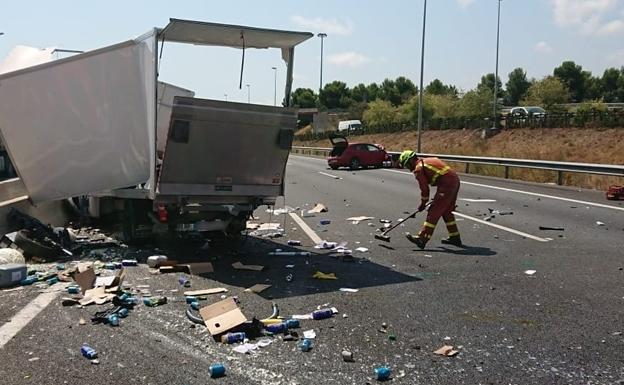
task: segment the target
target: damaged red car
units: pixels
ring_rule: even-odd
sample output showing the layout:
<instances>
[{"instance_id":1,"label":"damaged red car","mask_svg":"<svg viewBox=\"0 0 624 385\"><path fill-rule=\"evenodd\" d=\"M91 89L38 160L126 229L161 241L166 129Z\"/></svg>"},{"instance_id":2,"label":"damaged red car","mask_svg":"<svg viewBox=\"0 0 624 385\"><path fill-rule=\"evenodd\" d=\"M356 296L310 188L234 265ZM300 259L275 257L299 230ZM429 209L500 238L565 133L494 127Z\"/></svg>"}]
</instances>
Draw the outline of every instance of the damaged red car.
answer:
<instances>
[{"instance_id":1,"label":"damaged red car","mask_svg":"<svg viewBox=\"0 0 624 385\"><path fill-rule=\"evenodd\" d=\"M353 170L361 168L372 167L380 168L391 164L391 158L382 145L377 144L361 143L349 143L345 137L341 136L335 136L330 138L333 147L327 161L330 168L335 170L341 167L348 167Z\"/></svg>"}]
</instances>

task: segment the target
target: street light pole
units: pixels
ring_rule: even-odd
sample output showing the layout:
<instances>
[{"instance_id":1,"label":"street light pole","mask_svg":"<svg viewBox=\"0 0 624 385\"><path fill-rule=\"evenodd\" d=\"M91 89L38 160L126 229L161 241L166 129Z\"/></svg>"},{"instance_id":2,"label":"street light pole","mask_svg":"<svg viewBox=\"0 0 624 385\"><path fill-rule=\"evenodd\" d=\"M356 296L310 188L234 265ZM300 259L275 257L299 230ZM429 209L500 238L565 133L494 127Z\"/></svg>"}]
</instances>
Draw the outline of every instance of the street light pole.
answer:
<instances>
[{"instance_id":1,"label":"street light pole","mask_svg":"<svg viewBox=\"0 0 624 385\"><path fill-rule=\"evenodd\" d=\"M276 96L277 76L277 69L276 67L272 67L272 70L274 70L274 106L276 106Z\"/></svg>"},{"instance_id":2,"label":"street light pole","mask_svg":"<svg viewBox=\"0 0 624 385\"><path fill-rule=\"evenodd\" d=\"M228 95L226 94L224 94L225 100L227 103L228 99Z\"/></svg>"},{"instance_id":3,"label":"street light pole","mask_svg":"<svg viewBox=\"0 0 624 385\"><path fill-rule=\"evenodd\" d=\"M246 84L248 96L248 104L250 104L250 84Z\"/></svg>"},{"instance_id":4,"label":"street light pole","mask_svg":"<svg viewBox=\"0 0 624 385\"><path fill-rule=\"evenodd\" d=\"M318 33L317 36L320 37L321 41L321 47L320 68L320 74L319 91L319 95L321 91L323 83L323 58L324 42L324 38L328 36L327 35L326 33Z\"/></svg>"},{"instance_id":5,"label":"street light pole","mask_svg":"<svg viewBox=\"0 0 624 385\"><path fill-rule=\"evenodd\" d=\"M419 95L418 123L418 134L417 149L417 153L421 153L421 139L423 123L423 92L424 70L425 39L426 25L426 20L427 0L424 0L422 37L421 54L420 82Z\"/></svg>"},{"instance_id":6,"label":"street light pole","mask_svg":"<svg viewBox=\"0 0 624 385\"><path fill-rule=\"evenodd\" d=\"M493 115L493 125L492 130L497 130L497 112L498 96L497 98L498 90L498 82L499 60L499 54L500 32L500 19L501 1L503 0L498 0L498 10L497 29L496 52L496 63L494 85L494 92Z\"/></svg>"}]
</instances>

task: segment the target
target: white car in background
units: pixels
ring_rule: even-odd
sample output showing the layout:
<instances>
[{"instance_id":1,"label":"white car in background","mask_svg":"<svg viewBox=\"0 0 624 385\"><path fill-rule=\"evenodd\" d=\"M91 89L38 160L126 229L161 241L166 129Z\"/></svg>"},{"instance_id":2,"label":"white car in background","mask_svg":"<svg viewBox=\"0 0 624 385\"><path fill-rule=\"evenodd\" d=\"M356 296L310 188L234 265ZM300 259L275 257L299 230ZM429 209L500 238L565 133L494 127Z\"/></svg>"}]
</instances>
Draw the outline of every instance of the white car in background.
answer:
<instances>
[{"instance_id":1,"label":"white car in background","mask_svg":"<svg viewBox=\"0 0 624 385\"><path fill-rule=\"evenodd\" d=\"M535 106L527 106L525 107L516 107L512 108L509 112L509 116L513 118L521 118L538 119L542 119L546 116L546 112L543 108Z\"/></svg>"}]
</instances>

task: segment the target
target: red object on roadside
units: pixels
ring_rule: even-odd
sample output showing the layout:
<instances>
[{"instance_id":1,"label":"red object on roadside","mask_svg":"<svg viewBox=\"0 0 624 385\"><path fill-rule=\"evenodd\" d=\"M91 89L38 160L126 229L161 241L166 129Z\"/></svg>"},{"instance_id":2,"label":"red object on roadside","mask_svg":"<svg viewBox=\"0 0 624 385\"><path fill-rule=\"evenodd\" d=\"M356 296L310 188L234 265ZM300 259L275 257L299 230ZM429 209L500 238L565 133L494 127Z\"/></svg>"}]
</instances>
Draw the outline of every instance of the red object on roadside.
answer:
<instances>
[{"instance_id":1,"label":"red object on roadside","mask_svg":"<svg viewBox=\"0 0 624 385\"><path fill-rule=\"evenodd\" d=\"M609 187L606 193L606 198L609 200L624 200L624 186L618 186L614 185Z\"/></svg>"},{"instance_id":2,"label":"red object on roadside","mask_svg":"<svg viewBox=\"0 0 624 385\"><path fill-rule=\"evenodd\" d=\"M167 223L168 221L168 213L166 209L165 205L158 205L157 211L158 215L158 218L161 223Z\"/></svg>"}]
</instances>

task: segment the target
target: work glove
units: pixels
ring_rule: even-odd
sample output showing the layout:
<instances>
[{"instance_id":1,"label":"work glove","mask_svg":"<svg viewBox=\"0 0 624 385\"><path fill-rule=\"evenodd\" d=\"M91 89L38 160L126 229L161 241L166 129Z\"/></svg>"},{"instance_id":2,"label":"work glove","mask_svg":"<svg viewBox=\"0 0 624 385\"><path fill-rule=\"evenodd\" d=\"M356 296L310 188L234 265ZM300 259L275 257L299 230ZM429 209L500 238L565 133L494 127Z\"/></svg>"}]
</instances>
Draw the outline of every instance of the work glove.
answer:
<instances>
[{"instance_id":1,"label":"work glove","mask_svg":"<svg viewBox=\"0 0 624 385\"><path fill-rule=\"evenodd\" d=\"M421 203L418 208L418 211L424 211L426 207L427 202L426 200L422 200Z\"/></svg>"}]
</instances>

